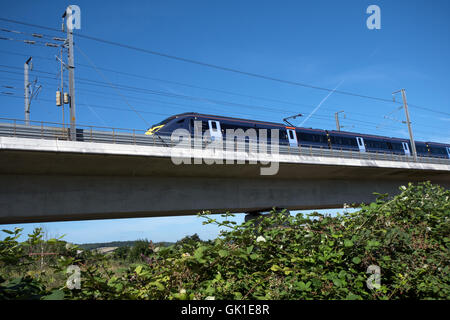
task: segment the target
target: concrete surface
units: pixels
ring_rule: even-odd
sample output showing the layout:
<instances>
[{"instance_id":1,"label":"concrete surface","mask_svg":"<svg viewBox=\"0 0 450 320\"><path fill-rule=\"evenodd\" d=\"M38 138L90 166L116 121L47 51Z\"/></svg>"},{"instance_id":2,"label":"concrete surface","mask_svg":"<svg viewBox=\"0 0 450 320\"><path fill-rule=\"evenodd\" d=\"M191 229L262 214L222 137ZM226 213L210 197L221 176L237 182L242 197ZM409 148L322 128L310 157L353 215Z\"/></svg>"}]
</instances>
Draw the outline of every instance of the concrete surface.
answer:
<instances>
[{"instance_id":1,"label":"concrete surface","mask_svg":"<svg viewBox=\"0 0 450 320\"><path fill-rule=\"evenodd\" d=\"M275 206L294 210L328 208L342 208L344 203L368 203L375 199L373 192L396 194L399 186L407 183L429 180L450 189L450 165L361 159L349 159L301 155L280 155L276 158L280 163L278 174L271 176L260 176L261 164L195 165L176 165L172 163L169 149L161 147L125 145L0 137L0 224L32 222L164 216L194 214L203 210L210 210L214 213L255 211ZM199 150L194 150L190 155L199 156ZM268 155L265 160L275 160L274 156ZM258 159L251 155L246 160ZM215 158L210 152L206 157Z\"/></svg>"}]
</instances>

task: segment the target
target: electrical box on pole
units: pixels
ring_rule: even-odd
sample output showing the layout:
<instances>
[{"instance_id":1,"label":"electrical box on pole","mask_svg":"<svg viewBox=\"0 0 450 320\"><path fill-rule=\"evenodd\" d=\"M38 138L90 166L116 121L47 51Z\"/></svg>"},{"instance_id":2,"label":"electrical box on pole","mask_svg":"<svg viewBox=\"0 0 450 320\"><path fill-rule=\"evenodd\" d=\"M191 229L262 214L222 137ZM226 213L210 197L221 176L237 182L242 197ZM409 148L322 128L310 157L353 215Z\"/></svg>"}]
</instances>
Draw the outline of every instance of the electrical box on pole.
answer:
<instances>
[{"instance_id":1,"label":"electrical box on pole","mask_svg":"<svg viewBox=\"0 0 450 320\"><path fill-rule=\"evenodd\" d=\"M61 101L62 103L61 97L62 99L61 95L61 91L56 91L56 104L57 106L61 106L62 105Z\"/></svg>"},{"instance_id":2,"label":"electrical box on pole","mask_svg":"<svg viewBox=\"0 0 450 320\"><path fill-rule=\"evenodd\" d=\"M63 100L64 104L68 104L70 99L69 94L66 92L64 92Z\"/></svg>"}]
</instances>

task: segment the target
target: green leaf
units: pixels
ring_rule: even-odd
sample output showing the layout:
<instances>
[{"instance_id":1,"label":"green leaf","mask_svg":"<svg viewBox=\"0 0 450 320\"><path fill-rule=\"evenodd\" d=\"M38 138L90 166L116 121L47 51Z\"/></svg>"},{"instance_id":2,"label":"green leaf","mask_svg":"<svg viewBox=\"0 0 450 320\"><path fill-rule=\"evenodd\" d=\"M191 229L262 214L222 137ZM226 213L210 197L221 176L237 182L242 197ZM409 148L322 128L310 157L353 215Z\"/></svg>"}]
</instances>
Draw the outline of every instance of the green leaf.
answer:
<instances>
[{"instance_id":1,"label":"green leaf","mask_svg":"<svg viewBox=\"0 0 450 320\"><path fill-rule=\"evenodd\" d=\"M204 252L207 248L206 246L201 246L197 248L194 252L194 257L196 260L200 262L203 261L202 256L203 258Z\"/></svg>"},{"instance_id":2,"label":"green leaf","mask_svg":"<svg viewBox=\"0 0 450 320\"><path fill-rule=\"evenodd\" d=\"M380 244L380 242L375 240L370 240L367 242L367 246L370 247L378 247Z\"/></svg>"},{"instance_id":3,"label":"green leaf","mask_svg":"<svg viewBox=\"0 0 450 320\"><path fill-rule=\"evenodd\" d=\"M222 250L224 249L218 251L220 257L227 257L229 254L230 253L226 250Z\"/></svg>"},{"instance_id":4,"label":"green leaf","mask_svg":"<svg viewBox=\"0 0 450 320\"><path fill-rule=\"evenodd\" d=\"M361 296L354 294L351 292L349 292L345 299L348 300L361 300L362 298Z\"/></svg>"},{"instance_id":5,"label":"green leaf","mask_svg":"<svg viewBox=\"0 0 450 320\"><path fill-rule=\"evenodd\" d=\"M251 246L247 247L247 254L250 254L252 251L254 247L252 244Z\"/></svg>"},{"instance_id":6,"label":"green leaf","mask_svg":"<svg viewBox=\"0 0 450 320\"><path fill-rule=\"evenodd\" d=\"M254 253L250 255L250 259L255 260L259 258L259 254Z\"/></svg>"},{"instance_id":7,"label":"green leaf","mask_svg":"<svg viewBox=\"0 0 450 320\"><path fill-rule=\"evenodd\" d=\"M295 283L295 284L297 288L301 291L311 291L310 286L311 286L311 282L309 281L306 283L305 283L302 281L298 282Z\"/></svg>"},{"instance_id":8,"label":"green leaf","mask_svg":"<svg viewBox=\"0 0 450 320\"><path fill-rule=\"evenodd\" d=\"M141 265L140 265L135 268L135 272L139 275L143 272L142 271L143 266Z\"/></svg>"},{"instance_id":9,"label":"green leaf","mask_svg":"<svg viewBox=\"0 0 450 320\"><path fill-rule=\"evenodd\" d=\"M342 285L342 281L341 280L337 278L333 278L332 280L334 284L334 285L340 287Z\"/></svg>"},{"instance_id":10,"label":"green leaf","mask_svg":"<svg viewBox=\"0 0 450 320\"><path fill-rule=\"evenodd\" d=\"M157 289L161 291L165 290L165 288L160 282L156 281L152 282L150 282L149 285L153 285L157 287Z\"/></svg>"},{"instance_id":11,"label":"green leaf","mask_svg":"<svg viewBox=\"0 0 450 320\"><path fill-rule=\"evenodd\" d=\"M273 266L269 269L276 272L277 271L283 270L282 269L280 266L276 265L271 265Z\"/></svg>"},{"instance_id":12,"label":"green leaf","mask_svg":"<svg viewBox=\"0 0 450 320\"><path fill-rule=\"evenodd\" d=\"M234 292L234 299L237 300L241 300L242 298L242 294L239 292Z\"/></svg>"},{"instance_id":13,"label":"green leaf","mask_svg":"<svg viewBox=\"0 0 450 320\"><path fill-rule=\"evenodd\" d=\"M50 294L41 298L43 300L63 300L64 298L64 292L61 290L55 290Z\"/></svg>"},{"instance_id":14,"label":"green leaf","mask_svg":"<svg viewBox=\"0 0 450 320\"><path fill-rule=\"evenodd\" d=\"M359 257L354 257L352 260L353 263L358 264L362 261L361 260Z\"/></svg>"},{"instance_id":15,"label":"green leaf","mask_svg":"<svg viewBox=\"0 0 450 320\"><path fill-rule=\"evenodd\" d=\"M347 239L345 240L344 241L344 246L347 247L352 247L353 245L353 241Z\"/></svg>"}]
</instances>

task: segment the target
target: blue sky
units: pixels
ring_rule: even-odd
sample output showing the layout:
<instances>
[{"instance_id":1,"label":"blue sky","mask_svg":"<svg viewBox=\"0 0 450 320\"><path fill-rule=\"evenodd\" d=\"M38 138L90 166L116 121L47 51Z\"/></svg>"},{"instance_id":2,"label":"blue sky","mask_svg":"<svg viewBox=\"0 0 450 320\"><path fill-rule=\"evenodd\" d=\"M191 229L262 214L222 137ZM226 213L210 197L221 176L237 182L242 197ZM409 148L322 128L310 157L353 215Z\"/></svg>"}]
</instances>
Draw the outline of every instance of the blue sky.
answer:
<instances>
[{"instance_id":1,"label":"blue sky","mask_svg":"<svg viewBox=\"0 0 450 320\"><path fill-rule=\"evenodd\" d=\"M60 28L62 12L68 4L77 4L81 9L81 29L75 32L172 55L320 87L334 88L340 84L339 90L388 99L393 91L406 88L409 103L437 111L431 112L411 106L410 111L416 140L449 142L450 107L449 62L450 44L449 1L364 1L358 0L336 1L126 1L58 1L18 1L0 3L0 17L56 28ZM75 61L77 120L79 124L144 129L169 115L192 111L280 122L284 117L297 113L310 114L328 92L270 81L213 69L75 37L76 44ZM37 99L32 102L31 120L62 122L62 111L54 104L59 66L54 57L59 49L0 40L0 65L15 68L0 67L0 118L23 119L23 64L28 56L33 56L35 72L31 72L31 80L37 78L43 88ZM43 224L51 234L67 234L67 239L76 242L89 242L143 238L172 241L196 232L205 238L217 235L217 230L205 228L197 217L131 219L54 223ZM341 113L341 126L350 131L408 138L408 131L403 123L404 113L397 104L334 93L303 126L316 128L335 129L334 112L344 110L345 118ZM369 30L366 26L366 8L373 3L381 8L381 30ZM109 87L91 85L85 79L106 82L159 91L164 95L132 90L120 90L120 95ZM0 28L62 36L56 32L0 21ZM208 102L204 98L248 105L244 107ZM91 62L98 68L105 68L136 75L132 76L106 71L96 72ZM0 36L23 39L31 37L0 31ZM167 97L165 92L195 97L191 100ZM138 110L143 119L131 110L129 103ZM35 224L26 224L26 229L34 228Z\"/></svg>"}]
</instances>

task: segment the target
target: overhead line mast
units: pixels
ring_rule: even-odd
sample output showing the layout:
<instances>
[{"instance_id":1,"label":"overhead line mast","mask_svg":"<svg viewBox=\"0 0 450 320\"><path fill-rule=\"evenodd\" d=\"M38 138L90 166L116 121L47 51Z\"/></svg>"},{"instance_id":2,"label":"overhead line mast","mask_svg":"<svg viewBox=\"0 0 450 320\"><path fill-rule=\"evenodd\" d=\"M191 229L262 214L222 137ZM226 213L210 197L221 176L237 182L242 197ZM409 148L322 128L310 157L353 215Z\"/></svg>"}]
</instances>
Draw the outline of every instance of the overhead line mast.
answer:
<instances>
[{"instance_id":1,"label":"overhead line mast","mask_svg":"<svg viewBox=\"0 0 450 320\"><path fill-rule=\"evenodd\" d=\"M32 57L29 57L24 64L24 99L25 123L28 127L30 124L30 115L31 103L32 99L38 95L40 90L41 90L42 86L40 85L36 87L37 83L37 78L31 84L29 81L29 71L33 69L32 61Z\"/></svg>"},{"instance_id":2,"label":"overhead line mast","mask_svg":"<svg viewBox=\"0 0 450 320\"><path fill-rule=\"evenodd\" d=\"M335 112L335 116L336 126L337 131L341 131L339 130L343 127L340 125L339 118L339 113L343 113L344 111L345 110L340 110L342 111Z\"/></svg>"},{"instance_id":3,"label":"overhead line mast","mask_svg":"<svg viewBox=\"0 0 450 320\"><path fill-rule=\"evenodd\" d=\"M70 120L70 140L75 141L76 139L76 118L75 91L74 70L75 66L74 65L74 58L73 35L73 30L67 23L67 37L66 42L68 46L68 63L67 67L69 72L69 98ZM70 18L70 14L67 18L67 11L71 10L70 5L66 10L62 16L63 20ZM64 33L64 22L62 25L62 30Z\"/></svg>"},{"instance_id":4,"label":"overhead line mast","mask_svg":"<svg viewBox=\"0 0 450 320\"><path fill-rule=\"evenodd\" d=\"M29 80L29 71L31 63L32 57L31 57L25 62L24 67L24 90L25 116L25 124L29 126L30 116L30 99L29 95L30 89L29 90L30 85Z\"/></svg>"},{"instance_id":5,"label":"overhead line mast","mask_svg":"<svg viewBox=\"0 0 450 320\"><path fill-rule=\"evenodd\" d=\"M410 142L412 150L414 160L417 161L417 155L416 148L414 140L413 135L410 118L408 108L405 89L402 89L392 93L394 102L395 102L395 94L399 92L403 93L402 94L402 98L404 106L406 116L406 120L408 128L410 138Z\"/></svg>"}]
</instances>

